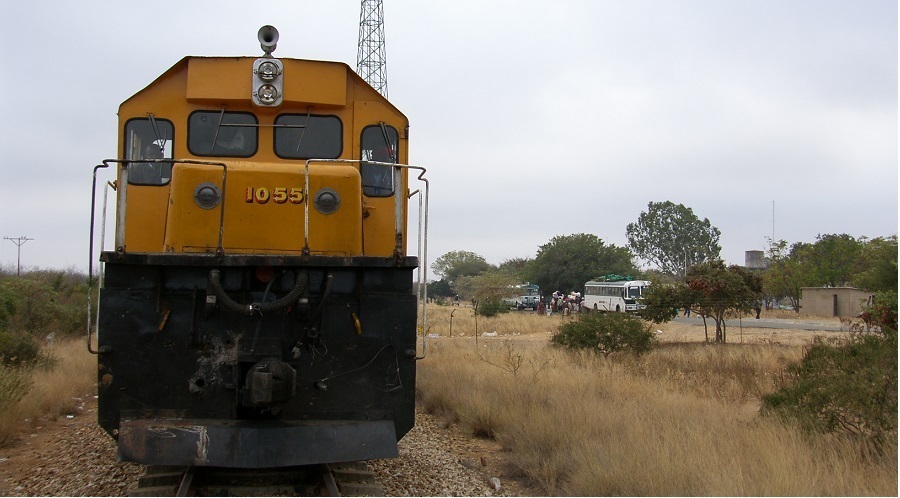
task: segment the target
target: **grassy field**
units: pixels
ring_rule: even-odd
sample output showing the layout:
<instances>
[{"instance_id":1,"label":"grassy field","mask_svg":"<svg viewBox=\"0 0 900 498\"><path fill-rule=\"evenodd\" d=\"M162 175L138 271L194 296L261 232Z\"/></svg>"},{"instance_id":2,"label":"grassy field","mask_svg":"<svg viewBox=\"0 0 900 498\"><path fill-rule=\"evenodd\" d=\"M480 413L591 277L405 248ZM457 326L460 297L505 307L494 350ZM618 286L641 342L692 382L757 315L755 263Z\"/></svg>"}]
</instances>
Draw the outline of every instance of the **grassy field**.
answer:
<instances>
[{"instance_id":1,"label":"grassy field","mask_svg":"<svg viewBox=\"0 0 900 498\"><path fill-rule=\"evenodd\" d=\"M32 370L24 370L0 366L0 397L8 397L14 394L20 386L28 387L27 393L16 403L12 403L0 411L0 445L8 443L24 428L39 424L41 418L54 420L60 416L76 414L87 396L94 396L96 392L97 357L88 353L84 339L70 339L44 345L44 352L52 363L39 366Z\"/></svg>"},{"instance_id":2,"label":"grassy field","mask_svg":"<svg viewBox=\"0 0 900 498\"><path fill-rule=\"evenodd\" d=\"M855 442L835 437L807 436L779 421L758 416L760 395L771 392L789 362L799 360L814 335L841 334L800 331L745 328L731 331L732 345L706 345L702 326L669 323L654 326L661 346L641 358L570 352L549 346L550 335L569 317L511 313L492 318L478 317L477 326L471 308L429 307L427 358L419 363L419 402L425 409L482 437L493 438L507 448L509 461L528 477L541 495L897 495L897 444L873 461ZM11 369L0 372L0 390L14 388L17 381L30 382L31 389L21 401L6 409L0 421L0 444L12 438L23 426L77 412L84 397L95 394L96 357L87 353L83 339L45 345L47 354L54 359L54 368L39 368L27 375ZM817 319L788 314L784 318Z\"/></svg>"},{"instance_id":3,"label":"grassy field","mask_svg":"<svg viewBox=\"0 0 900 498\"><path fill-rule=\"evenodd\" d=\"M705 345L702 327L674 324L655 326L662 345L644 357L602 357L588 353L574 353L549 346L548 338L566 317L513 313L491 318L478 317L478 341L474 338L475 322L471 309L434 306L429 311L427 358L419 364L418 388L424 409L461 425L474 434L498 440L509 452L509 459L546 495L897 495L896 444L881 459L871 460L854 442L836 437L806 436L779 421L758 416L759 396L772 392L787 363L801 359L804 347L816 333L796 330L776 331L744 327L743 344ZM450 338L450 312L453 316Z\"/></svg>"}]
</instances>

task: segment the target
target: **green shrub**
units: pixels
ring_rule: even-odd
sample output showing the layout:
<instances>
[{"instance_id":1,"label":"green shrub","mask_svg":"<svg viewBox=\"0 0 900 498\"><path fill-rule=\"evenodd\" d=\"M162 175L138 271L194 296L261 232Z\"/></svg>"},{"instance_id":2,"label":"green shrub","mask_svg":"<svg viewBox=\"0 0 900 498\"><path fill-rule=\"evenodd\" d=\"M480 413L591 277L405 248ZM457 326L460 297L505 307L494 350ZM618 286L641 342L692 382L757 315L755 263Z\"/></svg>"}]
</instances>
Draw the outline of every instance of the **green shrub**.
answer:
<instances>
[{"instance_id":1,"label":"green shrub","mask_svg":"<svg viewBox=\"0 0 900 498\"><path fill-rule=\"evenodd\" d=\"M878 332L883 335L897 335L898 327L898 296L896 292L892 291L884 291L876 293L873 303L862 312L860 316L867 326L874 326L878 328Z\"/></svg>"},{"instance_id":2,"label":"green shrub","mask_svg":"<svg viewBox=\"0 0 900 498\"><path fill-rule=\"evenodd\" d=\"M32 367L38 363L41 355L41 349L37 341L32 336L25 334L19 334L6 331L0 330L0 363L6 366L19 366Z\"/></svg>"},{"instance_id":3,"label":"green shrub","mask_svg":"<svg viewBox=\"0 0 900 498\"><path fill-rule=\"evenodd\" d=\"M500 299L486 299L479 302L475 312L480 316L488 317L495 316L499 314L509 312L509 307Z\"/></svg>"},{"instance_id":4,"label":"green shrub","mask_svg":"<svg viewBox=\"0 0 900 498\"><path fill-rule=\"evenodd\" d=\"M31 370L21 366L11 366L0 364L0 416L5 413L25 396L31 388L32 384Z\"/></svg>"},{"instance_id":5,"label":"green shrub","mask_svg":"<svg viewBox=\"0 0 900 498\"><path fill-rule=\"evenodd\" d=\"M87 288L85 284L86 277L80 276L71 272L53 272L44 271L28 273L20 277L0 277L0 328L13 331L32 334L41 339L51 333L62 335L72 335L84 333L85 314L87 307Z\"/></svg>"},{"instance_id":6,"label":"green shrub","mask_svg":"<svg viewBox=\"0 0 900 498\"><path fill-rule=\"evenodd\" d=\"M762 413L795 419L806 429L820 432L848 434L865 439L877 450L889 441L897 439L898 383L897 302L895 293L892 302L885 300L883 294L866 312L872 324L878 326L877 333L854 333L845 341L829 341L817 340L799 363L790 366L777 391L762 398Z\"/></svg>"},{"instance_id":7,"label":"green shrub","mask_svg":"<svg viewBox=\"0 0 900 498\"><path fill-rule=\"evenodd\" d=\"M601 353L605 356L622 351L640 354L647 352L655 346L657 340L647 324L639 318L632 315L621 313L587 313L579 315L577 320L563 324L558 332L552 336L551 342L571 349L588 349Z\"/></svg>"}]
</instances>

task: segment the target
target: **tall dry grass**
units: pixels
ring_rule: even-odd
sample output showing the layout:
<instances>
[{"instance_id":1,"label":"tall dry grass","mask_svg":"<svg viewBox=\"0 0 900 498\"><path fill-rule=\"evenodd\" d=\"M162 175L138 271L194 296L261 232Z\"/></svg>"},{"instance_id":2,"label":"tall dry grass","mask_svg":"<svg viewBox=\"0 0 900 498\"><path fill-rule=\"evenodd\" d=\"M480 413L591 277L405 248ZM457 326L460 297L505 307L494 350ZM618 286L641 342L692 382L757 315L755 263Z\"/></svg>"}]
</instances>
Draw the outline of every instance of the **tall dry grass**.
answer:
<instances>
[{"instance_id":1,"label":"tall dry grass","mask_svg":"<svg viewBox=\"0 0 900 498\"><path fill-rule=\"evenodd\" d=\"M459 311L454 315L454 340L442 331L440 308L430 333L441 336L430 340L428 357L419 364L418 386L423 407L471 430L474 434L495 438L510 451L510 460L549 495L897 495L896 444L881 460L873 461L854 442L836 437L807 436L777 420L758 416L758 397L774 390L774 381L787 362L801 358L803 347L772 344L717 346L698 344L666 345L641 358L613 358L549 347L543 329L566 318L515 314L491 320L479 317L479 329L513 336L472 340L473 328L458 327ZM506 329L521 320L538 322L517 331Z\"/></svg>"},{"instance_id":2,"label":"tall dry grass","mask_svg":"<svg viewBox=\"0 0 900 498\"><path fill-rule=\"evenodd\" d=\"M532 311L510 312L491 317L475 316L474 308L467 306L429 306L427 314L427 334L451 337L475 337L476 331L479 336L484 333L501 335L540 334L549 334L557 329L561 323L575 317L558 314L551 316L539 315Z\"/></svg>"},{"instance_id":3,"label":"tall dry grass","mask_svg":"<svg viewBox=\"0 0 900 498\"><path fill-rule=\"evenodd\" d=\"M78 414L86 397L96 395L97 358L86 351L84 340L66 340L46 345L44 353L53 360L32 370L3 370L0 375L14 375L27 376L31 387L20 401L0 411L0 445L8 443L25 427L37 424L42 418L53 420L60 416Z\"/></svg>"}]
</instances>

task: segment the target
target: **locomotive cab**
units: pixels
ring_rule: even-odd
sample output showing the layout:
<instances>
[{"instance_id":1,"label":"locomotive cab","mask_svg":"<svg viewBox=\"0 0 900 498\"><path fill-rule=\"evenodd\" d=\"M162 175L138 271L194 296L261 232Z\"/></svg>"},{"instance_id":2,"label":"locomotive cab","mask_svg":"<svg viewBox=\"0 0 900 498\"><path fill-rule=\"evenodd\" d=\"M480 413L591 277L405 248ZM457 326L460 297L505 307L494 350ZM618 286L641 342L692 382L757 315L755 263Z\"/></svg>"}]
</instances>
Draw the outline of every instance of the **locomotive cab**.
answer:
<instances>
[{"instance_id":1,"label":"locomotive cab","mask_svg":"<svg viewBox=\"0 0 900 498\"><path fill-rule=\"evenodd\" d=\"M397 456L396 443L414 424L417 300L412 281L419 258L407 254L407 205L410 177L407 162L408 119L343 63L276 58L272 55L278 36L274 28L264 26L259 35L263 57L185 57L119 108L119 159L104 161L117 167L115 248L100 254L105 267L97 324L100 425L117 440L121 459L156 465L194 465L259 468L346 461Z\"/></svg>"}]
</instances>

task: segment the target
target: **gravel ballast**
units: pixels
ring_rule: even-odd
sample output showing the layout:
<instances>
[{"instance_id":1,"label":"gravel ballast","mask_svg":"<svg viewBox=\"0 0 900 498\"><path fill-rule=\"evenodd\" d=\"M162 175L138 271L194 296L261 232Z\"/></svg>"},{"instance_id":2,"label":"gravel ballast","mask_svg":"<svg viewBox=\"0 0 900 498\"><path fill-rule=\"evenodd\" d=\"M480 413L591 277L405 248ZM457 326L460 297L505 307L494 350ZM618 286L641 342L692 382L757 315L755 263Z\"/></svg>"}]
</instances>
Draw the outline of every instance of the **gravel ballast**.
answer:
<instances>
[{"instance_id":1,"label":"gravel ballast","mask_svg":"<svg viewBox=\"0 0 900 498\"><path fill-rule=\"evenodd\" d=\"M59 418L54 421L42 421L23 433L15 443L0 450L0 496L126 496L135 486L144 469L138 464L117 462L115 442L97 426L96 399L89 398L77 414ZM400 456L394 459L369 462L387 496L509 496L525 494L521 486L491 472L505 468L500 449L490 442L467 437L452 428L443 428L436 419L426 414L417 413L417 426L399 443Z\"/></svg>"}]
</instances>

